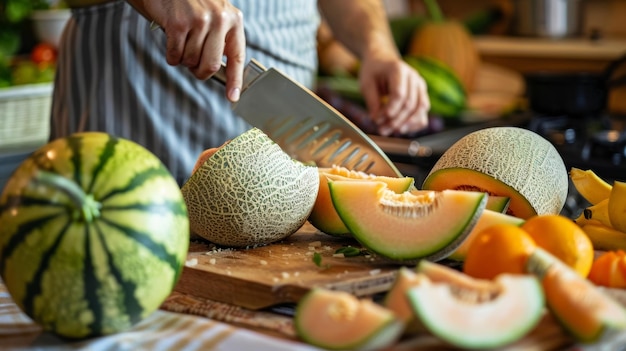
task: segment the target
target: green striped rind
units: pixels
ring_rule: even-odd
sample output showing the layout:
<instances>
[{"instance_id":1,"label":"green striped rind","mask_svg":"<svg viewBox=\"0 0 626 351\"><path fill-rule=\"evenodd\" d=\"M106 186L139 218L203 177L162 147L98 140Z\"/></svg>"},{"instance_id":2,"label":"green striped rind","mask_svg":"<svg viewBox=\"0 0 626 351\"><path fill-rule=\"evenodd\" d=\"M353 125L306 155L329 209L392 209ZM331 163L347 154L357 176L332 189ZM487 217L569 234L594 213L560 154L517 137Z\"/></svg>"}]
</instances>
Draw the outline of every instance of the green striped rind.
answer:
<instances>
[{"instance_id":1,"label":"green striped rind","mask_svg":"<svg viewBox=\"0 0 626 351\"><path fill-rule=\"evenodd\" d=\"M7 184L0 199L0 273L13 298L23 311L46 329L67 337L76 338L114 333L128 328L158 308L176 284L184 264L189 243L187 210L178 185L159 159L139 145L127 140L114 138L104 133L83 133L54 141L38 150L17 169ZM35 183L32 178L38 169L49 171L73 180L102 204L100 217L89 224L76 219L74 206L68 195L57 188Z\"/></svg>"}]
</instances>

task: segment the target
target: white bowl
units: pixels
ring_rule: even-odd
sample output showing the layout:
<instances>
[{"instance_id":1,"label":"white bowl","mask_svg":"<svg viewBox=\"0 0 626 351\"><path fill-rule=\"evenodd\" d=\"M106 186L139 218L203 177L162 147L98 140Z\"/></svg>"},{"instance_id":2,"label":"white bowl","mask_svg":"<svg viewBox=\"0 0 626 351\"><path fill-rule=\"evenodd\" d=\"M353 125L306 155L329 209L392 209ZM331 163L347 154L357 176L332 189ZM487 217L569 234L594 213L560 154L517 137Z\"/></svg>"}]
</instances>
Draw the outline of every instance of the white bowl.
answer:
<instances>
[{"instance_id":1,"label":"white bowl","mask_svg":"<svg viewBox=\"0 0 626 351\"><path fill-rule=\"evenodd\" d=\"M54 9L52 10L34 10L31 16L33 24L33 29L37 40L50 44L57 48L59 44L62 33L67 22L71 16L71 9Z\"/></svg>"}]
</instances>

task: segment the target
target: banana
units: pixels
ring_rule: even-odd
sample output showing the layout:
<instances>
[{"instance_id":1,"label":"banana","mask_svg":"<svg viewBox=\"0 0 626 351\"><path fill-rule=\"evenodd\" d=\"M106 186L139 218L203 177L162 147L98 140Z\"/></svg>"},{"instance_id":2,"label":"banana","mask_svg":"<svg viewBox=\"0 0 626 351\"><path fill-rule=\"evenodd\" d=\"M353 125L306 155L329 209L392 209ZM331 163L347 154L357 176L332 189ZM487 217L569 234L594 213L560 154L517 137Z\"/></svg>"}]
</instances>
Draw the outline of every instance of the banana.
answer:
<instances>
[{"instance_id":1,"label":"banana","mask_svg":"<svg viewBox=\"0 0 626 351\"><path fill-rule=\"evenodd\" d=\"M584 171L574 167L569 171L570 178L574 186L581 196L582 196L590 203L594 205L609 197L611 192L612 186L598 176L591 170Z\"/></svg>"},{"instance_id":2,"label":"banana","mask_svg":"<svg viewBox=\"0 0 626 351\"><path fill-rule=\"evenodd\" d=\"M595 250L603 250L607 251L614 250L626 250L626 233L622 232L601 224L587 224L581 227L591 241Z\"/></svg>"},{"instance_id":3,"label":"banana","mask_svg":"<svg viewBox=\"0 0 626 351\"><path fill-rule=\"evenodd\" d=\"M599 222L604 225L609 227L613 227L612 223L609 217L609 200L608 198L601 201L596 204L586 208L583 211L583 215L585 219L590 220L594 220Z\"/></svg>"},{"instance_id":4,"label":"banana","mask_svg":"<svg viewBox=\"0 0 626 351\"><path fill-rule=\"evenodd\" d=\"M582 227L588 224L603 224L599 221L594 219L587 219L584 215L584 210L578 217L574 219L574 222L581 227Z\"/></svg>"},{"instance_id":5,"label":"banana","mask_svg":"<svg viewBox=\"0 0 626 351\"><path fill-rule=\"evenodd\" d=\"M609 218L613 228L626 233L626 182L615 181L610 194L608 202L608 206L607 210Z\"/></svg>"}]
</instances>

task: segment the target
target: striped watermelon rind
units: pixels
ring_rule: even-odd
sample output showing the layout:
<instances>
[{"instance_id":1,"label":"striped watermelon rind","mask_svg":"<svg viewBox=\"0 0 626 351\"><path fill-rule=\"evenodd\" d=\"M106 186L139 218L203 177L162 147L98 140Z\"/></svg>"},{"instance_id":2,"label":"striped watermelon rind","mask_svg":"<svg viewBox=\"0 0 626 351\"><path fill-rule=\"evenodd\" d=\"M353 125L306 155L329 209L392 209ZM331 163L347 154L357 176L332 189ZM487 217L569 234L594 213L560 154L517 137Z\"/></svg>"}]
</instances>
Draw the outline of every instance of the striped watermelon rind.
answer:
<instances>
[{"instance_id":1,"label":"striped watermelon rind","mask_svg":"<svg viewBox=\"0 0 626 351\"><path fill-rule=\"evenodd\" d=\"M56 140L42 147L21 164L6 185L0 198L0 274L14 300L22 311L47 330L65 337L78 338L111 334L127 329L157 309L173 289L182 271L189 245L189 226L187 209L177 183L157 157L136 143L97 132L87 132ZM60 188L36 179L41 171L55 174L73 182L100 205L93 220L85 220L71 196Z\"/></svg>"}]
</instances>

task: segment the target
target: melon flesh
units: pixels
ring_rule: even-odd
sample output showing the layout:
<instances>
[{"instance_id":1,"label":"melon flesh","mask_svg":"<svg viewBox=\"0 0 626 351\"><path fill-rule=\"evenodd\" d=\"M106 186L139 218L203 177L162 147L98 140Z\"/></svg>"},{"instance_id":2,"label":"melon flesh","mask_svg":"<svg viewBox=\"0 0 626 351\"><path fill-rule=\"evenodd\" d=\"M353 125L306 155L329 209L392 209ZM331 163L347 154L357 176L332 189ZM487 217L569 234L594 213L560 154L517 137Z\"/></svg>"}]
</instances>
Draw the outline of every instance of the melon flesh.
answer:
<instances>
[{"instance_id":1,"label":"melon flesh","mask_svg":"<svg viewBox=\"0 0 626 351\"><path fill-rule=\"evenodd\" d=\"M410 177L398 177L378 176L358 171L350 170L344 167L334 166L330 168L319 168L319 191L312 211L308 219L313 226L322 232L330 235L339 236L349 236L350 232L341 219L333 206L328 185L328 180L347 180L354 179L378 181L385 182L390 189L398 193L406 191L413 187L414 179Z\"/></svg>"},{"instance_id":2,"label":"melon flesh","mask_svg":"<svg viewBox=\"0 0 626 351\"><path fill-rule=\"evenodd\" d=\"M397 260L407 260L423 258L435 261L445 258L462 243L473 227L484 209L487 199L486 193L452 190L423 192L418 195L409 191L402 194L397 194L387 188L386 184L381 182L352 180L354 181L329 181L331 197L337 212L352 234L360 243L371 251L385 257Z\"/></svg>"},{"instance_id":3,"label":"melon flesh","mask_svg":"<svg viewBox=\"0 0 626 351\"><path fill-rule=\"evenodd\" d=\"M302 298L296 308L294 320L297 335L307 343L330 350L375 350L389 346L398 339L403 329L403 325L391 311L367 299L360 300L356 297L346 292L315 288Z\"/></svg>"},{"instance_id":4,"label":"melon flesh","mask_svg":"<svg viewBox=\"0 0 626 351\"><path fill-rule=\"evenodd\" d=\"M421 331L418 324L416 322L415 316L410 306L406 293L411 287L418 286L428 279L423 275L417 273L404 266L399 269L391 288L385 295L382 305L394 312L398 319L404 323L405 327L404 334L415 334Z\"/></svg>"},{"instance_id":5,"label":"melon flesh","mask_svg":"<svg viewBox=\"0 0 626 351\"><path fill-rule=\"evenodd\" d=\"M485 191L492 195L510 197L510 202L508 213L514 216L526 219L538 214L559 214L565 203L569 185L568 175L562 158L551 143L536 133L525 129L513 127L495 127L484 129L468 134L450 147L441 157L432 169L422 185L424 189L438 190L449 189Z\"/></svg>"},{"instance_id":6,"label":"melon flesh","mask_svg":"<svg viewBox=\"0 0 626 351\"><path fill-rule=\"evenodd\" d=\"M582 277L574 270L543 249L537 248L529 258L527 262L527 270L540 278L547 304L553 314L570 333L580 341L589 343L598 341L605 336L616 330L622 331L626 329L626 310L621 304L605 293L588 280Z\"/></svg>"},{"instance_id":7,"label":"melon flesh","mask_svg":"<svg viewBox=\"0 0 626 351\"><path fill-rule=\"evenodd\" d=\"M537 325L544 313L544 301L541 287L536 278L529 276L500 275L492 282L497 288L498 294L489 300L476 302L466 301L462 294L458 294L454 284L442 283L423 284L412 288L407 292L410 303L416 316L431 333L449 343L463 348L484 349L504 346L521 338Z\"/></svg>"},{"instance_id":8,"label":"melon flesh","mask_svg":"<svg viewBox=\"0 0 626 351\"><path fill-rule=\"evenodd\" d=\"M510 203L510 198L509 198L505 196L496 196L490 195L487 202L486 209L502 213L506 213L509 207Z\"/></svg>"},{"instance_id":9,"label":"melon flesh","mask_svg":"<svg viewBox=\"0 0 626 351\"><path fill-rule=\"evenodd\" d=\"M479 218L476 224L466 239L448 258L454 260L461 261L465 260L469 247L473 239L483 230L495 224L510 224L520 226L526 221L523 219L502 213L485 209Z\"/></svg>"}]
</instances>

